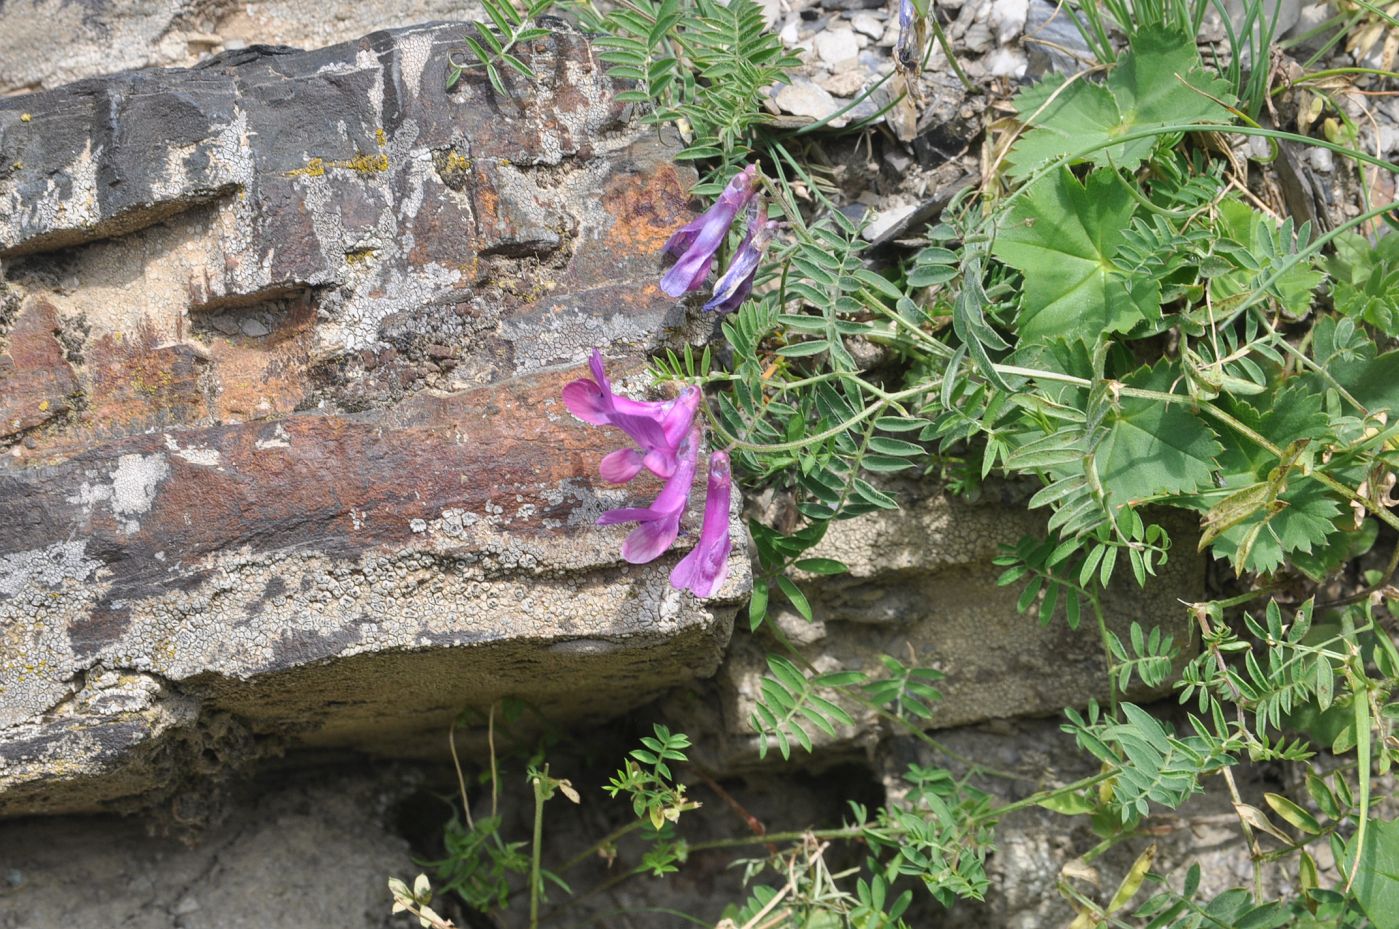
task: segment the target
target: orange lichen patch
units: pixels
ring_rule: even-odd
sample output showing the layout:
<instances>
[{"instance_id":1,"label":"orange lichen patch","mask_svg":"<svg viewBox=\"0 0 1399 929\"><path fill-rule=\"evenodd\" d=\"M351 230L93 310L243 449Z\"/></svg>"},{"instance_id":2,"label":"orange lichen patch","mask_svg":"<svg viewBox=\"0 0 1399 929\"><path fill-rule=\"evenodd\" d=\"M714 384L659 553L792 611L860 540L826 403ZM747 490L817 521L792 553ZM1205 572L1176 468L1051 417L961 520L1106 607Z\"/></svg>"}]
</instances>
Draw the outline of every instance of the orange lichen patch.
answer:
<instances>
[{"instance_id":1,"label":"orange lichen patch","mask_svg":"<svg viewBox=\"0 0 1399 929\"><path fill-rule=\"evenodd\" d=\"M690 220L693 215L688 208L689 197L674 168L669 165L642 179L635 175L620 176L612 180L603 194L602 203L613 220L607 232L607 245L632 254L657 254L677 227Z\"/></svg>"},{"instance_id":2,"label":"orange lichen patch","mask_svg":"<svg viewBox=\"0 0 1399 929\"><path fill-rule=\"evenodd\" d=\"M0 354L0 438L12 436L62 414L69 409L68 397L77 390L77 381L57 337L60 330L56 309L46 300L30 297L22 306L10 331L6 350Z\"/></svg>"},{"instance_id":3,"label":"orange lichen patch","mask_svg":"<svg viewBox=\"0 0 1399 929\"><path fill-rule=\"evenodd\" d=\"M216 385L214 404L216 417L223 422L249 421L291 414L305 398L310 387L309 375L315 311L309 300L295 305L285 324L268 339L256 342L218 339L211 349Z\"/></svg>"},{"instance_id":4,"label":"orange lichen patch","mask_svg":"<svg viewBox=\"0 0 1399 929\"><path fill-rule=\"evenodd\" d=\"M104 334L90 346L85 370L89 403L81 418L84 433L110 436L170 426L208 423L210 417L202 384L206 362L200 349L182 342L162 342L153 326L146 322L134 332Z\"/></svg>"},{"instance_id":5,"label":"orange lichen patch","mask_svg":"<svg viewBox=\"0 0 1399 929\"><path fill-rule=\"evenodd\" d=\"M492 177L478 167L474 172L475 182L471 191L478 224L482 230L493 229L500 225L499 210L499 196L494 186Z\"/></svg>"}]
</instances>

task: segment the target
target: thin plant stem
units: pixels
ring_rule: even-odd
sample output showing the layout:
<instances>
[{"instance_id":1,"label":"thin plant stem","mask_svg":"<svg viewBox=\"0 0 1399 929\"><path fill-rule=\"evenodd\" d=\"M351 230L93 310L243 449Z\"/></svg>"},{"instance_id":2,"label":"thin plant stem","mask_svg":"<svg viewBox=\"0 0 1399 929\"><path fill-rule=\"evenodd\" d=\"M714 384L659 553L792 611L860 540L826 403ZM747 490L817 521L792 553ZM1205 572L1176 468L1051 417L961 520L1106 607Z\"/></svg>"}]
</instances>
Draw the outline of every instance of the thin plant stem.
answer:
<instances>
[{"instance_id":1,"label":"thin plant stem","mask_svg":"<svg viewBox=\"0 0 1399 929\"><path fill-rule=\"evenodd\" d=\"M541 874L543 814L546 788L544 782L548 769L546 764L542 774L536 775L532 781L534 797L534 813L530 873L530 912L529 923L530 929L537 929L539 922L539 900L542 887Z\"/></svg>"},{"instance_id":2,"label":"thin plant stem","mask_svg":"<svg viewBox=\"0 0 1399 929\"><path fill-rule=\"evenodd\" d=\"M1116 680L1116 676L1113 672L1113 659L1111 647L1111 636L1101 604L1101 596L1098 590L1094 589L1088 593L1089 602L1093 610L1099 633L1105 661L1105 672L1108 678L1110 703L1111 712L1116 716L1119 704L1119 695Z\"/></svg>"}]
</instances>

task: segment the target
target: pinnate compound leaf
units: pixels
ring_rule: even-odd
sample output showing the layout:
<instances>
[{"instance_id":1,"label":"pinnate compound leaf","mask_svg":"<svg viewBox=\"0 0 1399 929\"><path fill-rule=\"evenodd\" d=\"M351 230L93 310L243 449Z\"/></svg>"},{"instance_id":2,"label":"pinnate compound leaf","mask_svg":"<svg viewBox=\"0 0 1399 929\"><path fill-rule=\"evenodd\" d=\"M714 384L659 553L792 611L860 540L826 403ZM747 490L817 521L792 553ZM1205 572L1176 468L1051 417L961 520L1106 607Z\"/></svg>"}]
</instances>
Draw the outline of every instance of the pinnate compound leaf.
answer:
<instances>
[{"instance_id":1,"label":"pinnate compound leaf","mask_svg":"<svg viewBox=\"0 0 1399 929\"><path fill-rule=\"evenodd\" d=\"M1066 168L1037 181L1011 208L993 246L994 255L1025 275L1025 288L1017 320L1022 341L1042 341L1058 337L1092 343L1107 333L1122 332L1160 316L1160 288L1154 279L1128 273L1113 263L1136 207L1130 195L1107 170L1092 173L1083 184Z\"/></svg>"},{"instance_id":2,"label":"pinnate compound leaf","mask_svg":"<svg viewBox=\"0 0 1399 929\"><path fill-rule=\"evenodd\" d=\"M1228 83L1209 74L1202 66L1193 38L1161 28L1142 29L1105 82L1100 84L1081 79L1065 87L1062 79L1049 79L1019 94L1014 103L1023 118L1033 118L1034 127L1021 138L1008 157L1011 176L1023 177L1045 162L1099 145L1105 146L1084 156L1095 165L1132 169L1150 156L1158 139L1146 138L1108 146L1115 138L1159 126L1233 121L1231 112L1218 101L1232 101Z\"/></svg>"}]
</instances>

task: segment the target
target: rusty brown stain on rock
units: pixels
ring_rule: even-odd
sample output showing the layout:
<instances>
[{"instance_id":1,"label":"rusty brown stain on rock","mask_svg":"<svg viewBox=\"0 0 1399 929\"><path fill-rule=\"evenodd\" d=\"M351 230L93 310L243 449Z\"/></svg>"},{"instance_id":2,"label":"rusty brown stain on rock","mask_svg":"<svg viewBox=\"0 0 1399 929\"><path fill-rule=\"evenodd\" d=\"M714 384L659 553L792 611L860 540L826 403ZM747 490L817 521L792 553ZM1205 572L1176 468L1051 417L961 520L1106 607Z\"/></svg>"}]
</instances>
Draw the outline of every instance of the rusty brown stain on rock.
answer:
<instances>
[{"instance_id":1,"label":"rusty brown stain on rock","mask_svg":"<svg viewBox=\"0 0 1399 929\"><path fill-rule=\"evenodd\" d=\"M667 239L678 227L691 219L693 215L688 208L689 197L673 166L665 166L641 180L634 176L613 178L602 195L603 205L614 221L608 231L609 243L633 253L659 255Z\"/></svg>"},{"instance_id":2,"label":"rusty brown stain on rock","mask_svg":"<svg viewBox=\"0 0 1399 929\"><path fill-rule=\"evenodd\" d=\"M314 341L315 307L310 299L302 299L293 304L284 323L266 339L216 338L210 348L215 384L214 412L218 420L236 422L292 414L312 390L308 368Z\"/></svg>"},{"instance_id":3,"label":"rusty brown stain on rock","mask_svg":"<svg viewBox=\"0 0 1399 929\"><path fill-rule=\"evenodd\" d=\"M117 577L149 579L165 576L177 560L185 571L205 555L246 546L255 552L305 546L342 555L413 540L413 520L432 520L453 507L485 514L496 500L528 515L508 518L511 535L567 538L561 525L576 504L559 499L556 488L569 479L590 483L598 460L617 443L605 430L582 428L564 411L559 398L563 383L585 372L576 368L446 397L425 396L403 403L391 416L302 414L273 421L131 436L83 450L65 459L47 458L42 467L0 466L28 490L11 502L19 511L37 507L50 515L55 538L100 536ZM71 490L92 475L113 473L130 457L160 456L165 477L152 488L146 510L130 520L110 507L75 502Z\"/></svg>"},{"instance_id":4,"label":"rusty brown stain on rock","mask_svg":"<svg viewBox=\"0 0 1399 929\"><path fill-rule=\"evenodd\" d=\"M56 309L48 300L31 297L24 301L10 330L4 352L0 354L0 438L6 438L42 424L69 411L69 396L78 388L74 373L64 356L64 349L57 337L60 327Z\"/></svg>"},{"instance_id":5,"label":"rusty brown stain on rock","mask_svg":"<svg viewBox=\"0 0 1399 929\"><path fill-rule=\"evenodd\" d=\"M78 431L90 435L109 436L155 428L165 428L210 422L210 413L201 381L206 363L197 350L188 344L162 341L154 327L145 323L133 331L104 334L89 345L84 375L88 406L81 415Z\"/></svg>"}]
</instances>

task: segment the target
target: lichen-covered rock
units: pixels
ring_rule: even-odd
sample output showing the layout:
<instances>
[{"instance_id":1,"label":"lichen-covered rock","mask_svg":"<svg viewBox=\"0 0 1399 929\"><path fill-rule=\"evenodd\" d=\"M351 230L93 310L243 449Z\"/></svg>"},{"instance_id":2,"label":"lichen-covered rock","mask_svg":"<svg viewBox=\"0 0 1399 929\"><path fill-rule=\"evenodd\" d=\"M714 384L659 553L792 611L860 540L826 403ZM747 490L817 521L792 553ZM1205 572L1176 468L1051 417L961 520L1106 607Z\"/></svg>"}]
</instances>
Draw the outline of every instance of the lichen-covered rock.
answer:
<instances>
[{"instance_id":1,"label":"lichen-covered rock","mask_svg":"<svg viewBox=\"0 0 1399 929\"><path fill-rule=\"evenodd\" d=\"M391 4L371 2L327 2L323 0L240 0L236 3L195 0L15 0L0 5L0 94L47 88L91 76L140 67L189 65L214 53L259 44L313 48L350 40L378 29L395 28L441 19L483 19L483 9L475 0L400 0Z\"/></svg>"},{"instance_id":2,"label":"lichen-covered rock","mask_svg":"<svg viewBox=\"0 0 1399 929\"><path fill-rule=\"evenodd\" d=\"M668 586L670 559L640 568L620 563L617 546L626 529L595 529L596 515L648 488L606 489L592 478L613 438L573 421L558 396L591 346L603 344L622 369L684 329L685 314L655 286L659 245L686 213L686 186L663 143L630 125L586 39L558 32L521 49L540 79L506 99L473 73L448 91L445 78L465 25L404 28L314 52L261 49L230 53L192 70L130 72L0 102L0 259L6 284L0 338L0 813L89 809L160 787L171 766L160 763L212 717L233 719L248 739L395 753L440 752L447 721L463 708L517 695L557 720L614 713L716 667L748 571L739 545L724 598L706 605Z\"/></svg>"}]
</instances>

